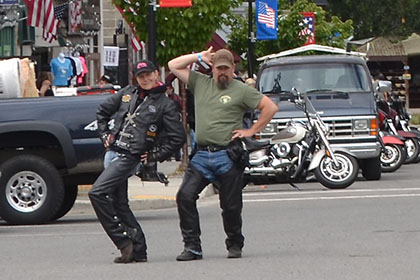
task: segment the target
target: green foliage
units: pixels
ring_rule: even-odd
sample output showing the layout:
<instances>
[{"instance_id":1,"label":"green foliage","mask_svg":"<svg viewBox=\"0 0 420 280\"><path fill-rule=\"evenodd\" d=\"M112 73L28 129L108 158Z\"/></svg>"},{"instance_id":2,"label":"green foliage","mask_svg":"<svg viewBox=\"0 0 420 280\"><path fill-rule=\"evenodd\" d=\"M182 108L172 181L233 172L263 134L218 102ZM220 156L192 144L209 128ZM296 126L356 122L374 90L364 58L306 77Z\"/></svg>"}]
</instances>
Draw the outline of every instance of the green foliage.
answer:
<instances>
[{"instance_id":1,"label":"green foliage","mask_svg":"<svg viewBox=\"0 0 420 280\"><path fill-rule=\"evenodd\" d=\"M414 114L411 116L410 123L411 124L416 125L420 125L420 114Z\"/></svg>"},{"instance_id":2,"label":"green foliage","mask_svg":"<svg viewBox=\"0 0 420 280\"><path fill-rule=\"evenodd\" d=\"M292 6L288 5L289 1L279 1L278 18L278 40L265 40L255 42L255 54L257 58L268 54L280 52L289 49L299 47L306 41L306 37L299 37L299 33L303 27L299 24L303 19L301 12L315 12L315 31L317 44L345 48L345 40L353 34L352 20L342 21L336 16L331 17L329 22L326 18L326 11L312 2L307 0L296 0ZM232 49L241 54L247 52L248 42L248 19L237 16L232 22L233 27L229 39L229 45ZM254 23L254 33L257 31Z\"/></svg>"},{"instance_id":3,"label":"green foliage","mask_svg":"<svg viewBox=\"0 0 420 280\"><path fill-rule=\"evenodd\" d=\"M354 23L355 32L355 38L364 38L391 35L404 36L410 35L411 33L420 31L420 19L418 15L418 11L420 6L420 0L328 0L328 9L329 13L339 16L344 19L352 19Z\"/></svg>"},{"instance_id":4,"label":"green foliage","mask_svg":"<svg viewBox=\"0 0 420 280\"><path fill-rule=\"evenodd\" d=\"M227 18L231 17L231 10L239 5L241 1L237 0L193 0L193 7L185 8L158 8L156 13L157 33L156 41L158 42L156 55L159 65L166 65L169 60L177 56L195 51L199 51L203 50L211 39L213 34L223 23L227 22ZM141 40L147 42L148 38L148 22L147 18L148 10L148 1L144 0L114 0L114 3L122 8L125 12L125 16L128 22L134 26Z\"/></svg>"}]
</instances>

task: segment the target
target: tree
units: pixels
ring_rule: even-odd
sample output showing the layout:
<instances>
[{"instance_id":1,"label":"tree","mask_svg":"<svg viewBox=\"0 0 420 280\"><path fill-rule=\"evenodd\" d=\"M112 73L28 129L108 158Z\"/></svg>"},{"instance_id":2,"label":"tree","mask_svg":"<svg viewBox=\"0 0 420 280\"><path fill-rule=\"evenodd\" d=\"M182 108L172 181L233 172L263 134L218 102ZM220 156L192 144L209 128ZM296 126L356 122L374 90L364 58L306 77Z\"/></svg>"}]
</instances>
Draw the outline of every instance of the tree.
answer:
<instances>
[{"instance_id":1,"label":"tree","mask_svg":"<svg viewBox=\"0 0 420 280\"><path fill-rule=\"evenodd\" d=\"M185 8L158 8L156 13L157 35L156 40L158 43L156 57L160 65L166 65L169 60L182 54L203 50L211 39L213 34L231 15L231 10L239 5L241 1L237 0L193 0L193 7ZM147 41L148 35L147 21L148 1L144 0L114 0L114 3L122 8L127 21L134 26L138 35L143 41Z\"/></svg>"},{"instance_id":2,"label":"tree","mask_svg":"<svg viewBox=\"0 0 420 280\"><path fill-rule=\"evenodd\" d=\"M289 1L281 0L278 7L278 40L272 40L257 41L255 44L255 53L257 58L272 53L276 53L285 50L301 46L306 41L306 37L301 37L297 34L304 28L300 24L303 19L301 12L315 12L315 24L316 42L319 44L344 48L347 41L345 40L353 34L352 20L348 20L344 22L335 16L331 17L330 21L326 21L326 11L312 2L307 0L297 0L293 5L289 5ZM237 16L231 21L232 27L232 32L229 37L229 45L232 49L241 54L247 51L248 30L247 21L249 19Z\"/></svg>"},{"instance_id":3,"label":"tree","mask_svg":"<svg viewBox=\"0 0 420 280\"><path fill-rule=\"evenodd\" d=\"M418 9L420 6L420 0L328 0L328 12L337 15L344 19L351 19L354 23L354 28L355 38L361 39L365 38L390 35L405 36L409 35L413 32L420 32L420 20L418 16Z\"/></svg>"}]
</instances>

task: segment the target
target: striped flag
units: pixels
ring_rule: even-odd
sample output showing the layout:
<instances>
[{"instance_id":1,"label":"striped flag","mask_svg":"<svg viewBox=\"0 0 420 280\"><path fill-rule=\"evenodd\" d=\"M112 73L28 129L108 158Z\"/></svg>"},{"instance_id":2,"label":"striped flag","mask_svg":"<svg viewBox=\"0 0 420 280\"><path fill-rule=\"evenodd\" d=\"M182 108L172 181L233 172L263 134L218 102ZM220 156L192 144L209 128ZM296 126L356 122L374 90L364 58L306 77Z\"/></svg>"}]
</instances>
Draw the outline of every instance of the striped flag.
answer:
<instances>
[{"instance_id":1,"label":"striped flag","mask_svg":"<svg viewBox=\"0 0 420 280\"><path fill-rule=\"evenodd\" d=\"M57 31L57 23L54 14L53 0L24 0L28 8L28 17L27 24L30 26L43 28L46 32L50 33L55 36Z\"/></svg>"},{"instance_id":2,"label":"striped flag","mask_svg":"<svg viewBox=\"0 0 420 280\"><path fill-rule=\"evenodd\" d=\"M59 5L56 10L54 7L53 0L24 0L28 8L28 16L27 25L35 27L39 27L43 29L43 38L50 42L55 38L56 38L58 26L66 8L67 8L67 4Z\"/></svg>"},{"instance_id":3,"label":"striped flag","mask_svg":"<svg viewBox=\"0 0 420 280\"><path fill-rule=\"evenodd\" d=\"M63 19L64 14L68 7L68 3L64 3L54 8L54 15L56 20L56 24L57 28L59 27L62 17ZM52 42L52 41L57 39L57 36L52 34L52 33L47 32L44 28L43 35L44 40L50 43Z\"/></svg>"},{"instance_id":4,"label":"striped flag","mask_svg":"<svg viewBox=\"0 0 420 280\"><path fill-rule=\"evenodd\" d=\"M261 2L259 2L257 18L258 18L258 22L264 24L269 28L274 28L275 26L275 13L274 9L270 8L267 3Z\"/></svg>"},{"instance_id":5,"label":"striped flag","mask_svg":"<svg viewBox=\"0 0 420 280\"><path fill-rule=\"evenodd\" d=\"M143 47L143 46L138 37L137 34L136 35L133 31L133 35L131 41L133 49L137 52L141 50Z\"/></svg>"},{"instance_id":6,"label":"striped flag","mask_svg":"<svg viewBox=\"0 0 420 280\"><path fill-rule=\"evenodd\" d=\"M78 32L82 24L81 11L82 4L82 0L74 0L69 3L69 18L70 32Z\"/></svg>"},{"instance_id":7,"label":"striped flag","mask_svg":"<svg viewBox=\"0 0 420 280\"><path fill-rule=\"evenodd\" d=\"M131 43L133 48L136 52L137 52L143 49L143 44L140 40L138 36L134 26L129 22L127 21L125 16L124 13L125 11L118 5L113 1L113 3L119 11L123 17L129 25L131 29L133 37L132 35ZM132 7L129 7L130 12L134 14L134 15L138 15ZM128 1L128 5L132 3L128 0L125 0L126 3Z\"/></svg>"}]
</instances>

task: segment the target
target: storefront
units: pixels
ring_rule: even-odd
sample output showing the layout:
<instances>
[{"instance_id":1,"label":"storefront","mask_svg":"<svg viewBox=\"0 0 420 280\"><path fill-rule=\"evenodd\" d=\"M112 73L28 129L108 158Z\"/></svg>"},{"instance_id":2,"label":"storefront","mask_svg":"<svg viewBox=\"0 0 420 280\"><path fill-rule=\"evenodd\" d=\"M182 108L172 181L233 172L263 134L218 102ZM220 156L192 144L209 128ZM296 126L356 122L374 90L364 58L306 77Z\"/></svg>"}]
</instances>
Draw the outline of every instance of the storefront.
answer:
<instances>
[{"instance_id":1,"label":"storefront","mask_svg":"<svg viewBox=\"0 0 420 280\"><path fill-rule=\"evenodd\" d=\"M383 78L392 82L392 92L398 95L405 100L408 108L414 110L420 108L420 38L417 34L413 39L401 40L400 38L382 37L376 38L357 49L358 51L367 53L368 61L368 65L374 78L381 74L383 75Z\"/></svg>"}]
</instances>

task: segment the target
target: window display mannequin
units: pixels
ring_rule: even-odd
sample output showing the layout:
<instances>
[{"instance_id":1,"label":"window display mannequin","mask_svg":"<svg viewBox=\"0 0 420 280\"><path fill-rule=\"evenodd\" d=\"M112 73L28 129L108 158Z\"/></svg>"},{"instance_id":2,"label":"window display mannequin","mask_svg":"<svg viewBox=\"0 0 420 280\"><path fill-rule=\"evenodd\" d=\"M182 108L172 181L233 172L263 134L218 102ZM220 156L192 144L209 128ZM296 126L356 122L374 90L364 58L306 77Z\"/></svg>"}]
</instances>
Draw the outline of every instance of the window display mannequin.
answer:
<instances>
[{"instance_id":1,"label":"window display mannequin","mask_svg":"<svg viewBox=\"0 0 420 280\"><path fill-rule=\"evenodd\" d=\"M61 86L65 87L68 86L68 81L73 75L73 68L71 62L65 58L65 54L61 51L58 56L56 58L52 59L50 63L51 71L54 77L53 84L55 86Z\"/></svg>"}]
</instances>

